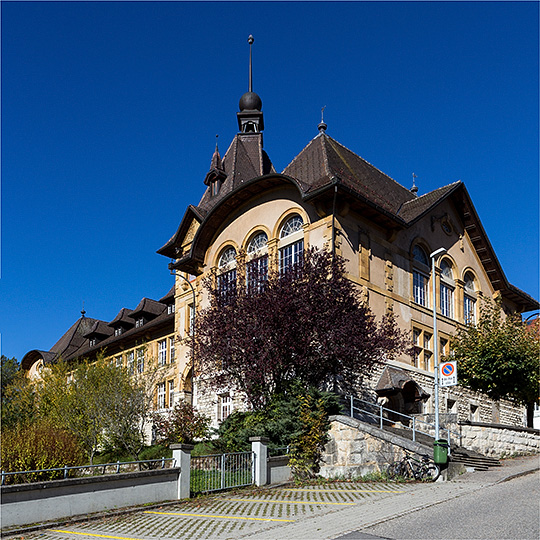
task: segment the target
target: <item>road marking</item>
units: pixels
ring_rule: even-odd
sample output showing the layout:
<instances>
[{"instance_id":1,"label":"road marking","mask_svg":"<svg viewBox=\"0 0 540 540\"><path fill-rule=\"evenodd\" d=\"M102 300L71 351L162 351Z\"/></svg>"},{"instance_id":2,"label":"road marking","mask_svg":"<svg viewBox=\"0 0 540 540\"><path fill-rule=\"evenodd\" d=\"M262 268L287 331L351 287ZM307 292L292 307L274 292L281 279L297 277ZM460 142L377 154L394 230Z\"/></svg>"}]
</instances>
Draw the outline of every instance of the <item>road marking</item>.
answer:
<instances>
[{"instance_id":1,"label":"road marking","mask_svg":"<svg viewBox=\"0 0 540 540\"><path fill-rule=\"evenodd\" d=\"M277 500L269 500L261 499L263 500L253 499L227 499L227 500L239 502L253 502L268 503L291 504L308 504L331 505L356 505L356 503L344 503L334 502L312 501L299 501Z\"/></svg>"},{"instance_id":2,"label":"road marking","mask_svg":"<svg viewBox=\"0 0 540 540\"><path fill-rule=\"evenodd\" d=\"M118 540L143 540L141 539L135 538L123 537L107 535L93 533L83 532L72 531L60 530L55 530L51 529L51 533L52 532L67 534L78 535L95 537L104 538Z\"/></svg>"},{"instance_id":3,"label":"road marking","mask_svg":"<svg viewBox=\"0 0 540 540\"><path fill-rule=\"evenodd\" d=\"M283 489L282 491L307 492L332 493L404 493L404 490L366 490L336 489L311 489L293 488L288 489Z\"/></svg>"},{"instance_id":4,"label":"road marking","mask_svg":"<svg viewBox=\"0 0 540 540\"><path fill-rule=\"evenodd\" d=\"M229 519L248 520L259 521L282 522L294 522L294 520L287 519L267 518L261 518L238 516L232 516L222 515L206 514L184 513L168 512L146 511L144 513L163 515L171 515L193 517L203 517L208 518Z\"/></svg>"}]
</instances>

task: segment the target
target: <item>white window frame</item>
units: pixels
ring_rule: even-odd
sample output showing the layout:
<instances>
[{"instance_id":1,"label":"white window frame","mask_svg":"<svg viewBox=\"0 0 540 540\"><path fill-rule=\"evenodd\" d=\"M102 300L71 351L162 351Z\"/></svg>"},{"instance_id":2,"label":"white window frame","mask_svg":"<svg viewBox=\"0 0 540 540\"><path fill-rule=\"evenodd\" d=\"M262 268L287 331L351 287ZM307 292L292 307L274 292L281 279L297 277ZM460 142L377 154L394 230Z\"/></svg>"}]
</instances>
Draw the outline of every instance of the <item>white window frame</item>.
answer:
<instances>
[{"instance_id":1,"label":"white window frame","mask_svg":"<svg viewBox=\"0 0 540 540\"><path fill-rule=\"evenodd\" d=\"M169 380L168 383L168 407L171 408L174 406L174 393L175 395L174 388L174 380Z\"/></svg>"},{"instance_id":2,"label":"white window frame","mask_svg":"<svg viewBox=\"0 0 540 540\"><path fill-rule=\"evenodd\" d=\"M423 273L415 269L413 272L413 298L415 303L424 307L428 307L428 300L429 296L428 289L428 284L429 280L427 276Z\"/></svg>"},{"instance_id":3,"label":"white window frame","mask_svg":"<svg viewBox=\"0 0 540 540\"><path fill-rule=\"evenodd\" d=\"M175 340L174 335L173 337L169 337L169 350L170 362L173 363L175 362Z\"/></svg>"},{"instance_id":4,"label":"white window frame","mask_svg":"<svg viewBox=\"0 0 540 540\"><path fill-rule=\"evenodd\" d=\"M157 384L157 410L161 410L165 409L166 401L166 384L165 382L161 382Z\"/></svg>"},{"instance_id":5,"label":"white window frame","mask_svg":"<svg viewBox=\"0 0 540 540\"><path fill-rule=\"evenodd\" d=\"M136 369L137 367L137 373L143 373L144 371L145 355L145 350L144 348L140 348L136 350L137 354L136 353L137 364Z\"/></svg>"},{"instance_id":6,"label":"white window frame","mask_svg":"<svg viewBox=\"0 0 540 540\"><path fill-rule=\"evenodd\" d=\"M301 262L304 250L304 223L302 217L297 214L288 219L281 228L279 246L279 266L280 274L286 273L292 266Z\"/></svg>"},{"instance_id":7,"label":"white window frame","mask_svg":"<svg viewBox=\"0 0 540 540\"><path fill-rule=\"evenodd\" d=\"M221 423L233 412L232 407L233 403L232 402L232 398L230 393L223 393L218 396L218 418Z\"/></svg>"},{"instance_id":8,"label":"white window frame","mask_svg":"<svg viewBox=\"0 0 540 540\"><path fill-rule=\"evenodd\" d=\"M168 340L164 339L158 341L158 365L161 366L165 366L167 363L167 341Z\"/></svg>"}]
</instances>

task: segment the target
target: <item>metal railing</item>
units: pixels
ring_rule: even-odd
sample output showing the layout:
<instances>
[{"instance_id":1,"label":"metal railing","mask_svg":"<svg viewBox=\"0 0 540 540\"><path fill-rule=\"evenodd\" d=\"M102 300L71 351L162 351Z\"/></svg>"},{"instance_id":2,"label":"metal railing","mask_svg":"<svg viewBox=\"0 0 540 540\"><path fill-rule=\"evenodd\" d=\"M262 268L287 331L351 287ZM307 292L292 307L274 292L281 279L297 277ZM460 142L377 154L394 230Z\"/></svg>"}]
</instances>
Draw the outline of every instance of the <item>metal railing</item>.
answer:
<instances>
[{"instance_id":1,"label":"metal railing","mask_svg":"<svg viewBox=\"0 0 540 540\"><path fill-rule=\"evenodd\" d=\"M254 453L251 451L213 455L197 456L191 456L190 485L190 489L192 493L203 493L251 485L254 480Z\"/></svg>"},{"instance_id":2,"label":"metal railing","mask_svg":"<svg viewBox=\"0 0 540 540\"><path fill-rule=\"evenodd\" d=\"M412 441L416 443L417 433L432 437L435 430L435 424L425 421L413 416L407 415L368 401L350 395L346 397L348 404L349 414L351 418L355 418L355 412L366 415L378 422L380 429L384 429L385 424L392 425L399 421L401 425L400 428L412 431ZM447 428L440 431L446 431L447 438L449 445L448 452L449 456L451 452L450 448L451 435L460 440L460 434ZM355 402L361 402L365 406L355 406ZM420 424L422 429L419 429L418 424ZM432 428L431 433L428 428Z\"/></svg>"},{"instance_id":3,"label":"metal railing","mask_svg":"<svg viewBox=\"0 0 540 540\"><path fill-rule=\"evenodd\" d=\"M22 471L1 471L1 485L5 485L8 478L13 476L18 480L17 475L26 478L30 475L29 479L22 482L14 482L15 484L20 483L29 483L35 481L43 481L57 479L65 479L69 478L96 475L93 471L97 471L97 475L115 474L119 474L122 468L138 466L138 470L151 469L166 468L166 465L172 466L173 458L165 458L163 457L159 459L124 462L118 461L114 463L97 464L77 466L66 466L58 468L54 468ZM81 473L77 475L77 471ZM86 475L83 471L87 471Z\"/></svg>"},{"instance_id":4,"label":"metal railing","mask_svg":"<svg viewBox=\"0 0 540 540\"><path fill-rule=\"evenodd\" d=\"M288 445L286 446L268 448L268 457L274 457L288 455L290 451L290 446Z\"/></svg>"}]
</instances>

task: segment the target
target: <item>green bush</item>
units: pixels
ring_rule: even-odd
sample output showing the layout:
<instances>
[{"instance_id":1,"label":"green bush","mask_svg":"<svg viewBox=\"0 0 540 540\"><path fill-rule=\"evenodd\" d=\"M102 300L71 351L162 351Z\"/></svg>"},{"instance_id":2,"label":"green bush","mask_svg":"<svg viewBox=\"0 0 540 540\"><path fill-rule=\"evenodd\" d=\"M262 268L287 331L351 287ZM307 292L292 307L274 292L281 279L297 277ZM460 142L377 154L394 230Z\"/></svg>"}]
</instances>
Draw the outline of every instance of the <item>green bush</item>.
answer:
<instances>
[{"instance_id":1,"label":"green bush","mask_svg":"<svg viewBox=\"0 0 540 540\"><path fill-rule=\"evenodd\" d=\"M338 398L334 394L317 390L313 388L306 390L298 383L289 394L275 395L267 407L260 410L244 412L234 412L222 423L217 431L218 439L213 441L213 445L221 452L249 451L251 448L250 437L263 436L268 438L270 451L274 448L287 446L301 434L304 428L301 419L301 400L303 396L309 396L313 401L318 403L325 416L339 413L340 409Z\"/></svg>"},{"instance_id":2,"label":"green bush","mask_svg":"<svg viewBox=\"0 0 540 540\"><path fill-rule=\"evenodd\" d=\"M85 463L85 453L74 435L67 431L53 426L46 422L40 422L4 431L2 435L1 457L2 469L7 472L60 468L67 466L81 465ZM16 483L49 480L63 477L63 471L39 473L11 476L6 477L6 483Z\"/></svg>"},{"instance_id":3,"label":"green bush","mask_svg":"<svg viewBox=\"0 0 540 540\"><path fill-rule=\"evenodd\" d=\"M179 401L175 405L172 411L166 414L158 413L153 414L154 427L157 440L160 444L183 443L192 443L196 440L203 439L208 435L208 431L210 419L203 415L198 413L196 409L190 404L184 401Z\"/></svg>"}]
</instances>

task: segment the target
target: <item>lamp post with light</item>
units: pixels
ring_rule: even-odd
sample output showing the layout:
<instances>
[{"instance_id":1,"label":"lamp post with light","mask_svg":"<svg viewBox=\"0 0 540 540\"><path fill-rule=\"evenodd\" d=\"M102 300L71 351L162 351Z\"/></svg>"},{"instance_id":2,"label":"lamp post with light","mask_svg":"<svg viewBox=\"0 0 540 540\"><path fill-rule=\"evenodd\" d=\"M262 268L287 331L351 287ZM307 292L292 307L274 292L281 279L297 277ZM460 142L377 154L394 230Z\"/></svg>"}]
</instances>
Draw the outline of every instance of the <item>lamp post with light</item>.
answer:
<instances>
[{"instance_id":1,"label":"lamp post with light","mask_svg":"<svg viewBox=\"0 0 540 540\"><path fill-rule=\"evenodd\" d=\"M447 252L446 248L440 248L430 254L432 270L432 283L433 323L434 355L434 390L435 412L435 441L439 440L439 365L438 342L437 330L436 297L435 259Z\"/></svg>"}]
</instances>

